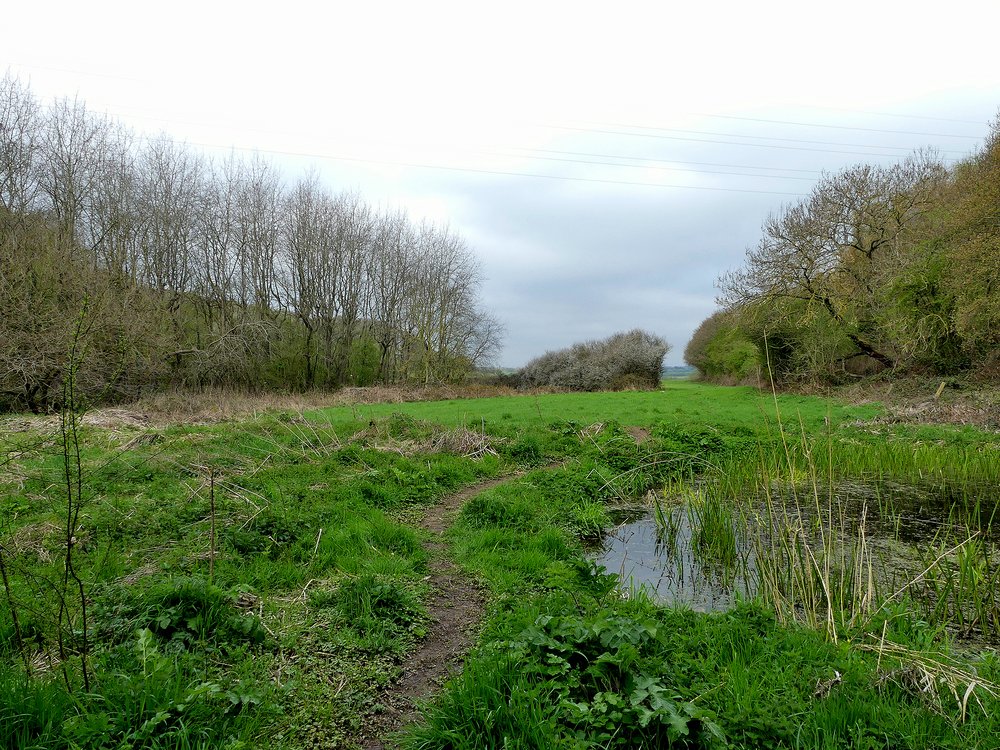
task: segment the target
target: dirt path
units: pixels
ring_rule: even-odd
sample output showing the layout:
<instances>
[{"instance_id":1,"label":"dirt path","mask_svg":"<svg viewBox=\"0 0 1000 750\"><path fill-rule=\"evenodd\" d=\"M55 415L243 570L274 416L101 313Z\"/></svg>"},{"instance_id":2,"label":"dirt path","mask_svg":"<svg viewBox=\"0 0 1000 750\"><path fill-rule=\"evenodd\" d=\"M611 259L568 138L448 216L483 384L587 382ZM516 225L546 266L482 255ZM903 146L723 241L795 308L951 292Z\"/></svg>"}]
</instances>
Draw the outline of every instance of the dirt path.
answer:
<instances>
[{"instance_id":1,"label":"dirt path","mask_svg":"<svg viewBox=\"0 0 1000 750\"><path fill-rule=\"evenodd\" d=\"M423 544L428 553L429 583L433 592L427 604L431 620L428 634L402 663L402 676L381 698L386 711L375 717L362 733L359 744L366 750L385 750L385 737L415 718L415 702L431 695L438 690L446 677L460 668L462 658L474 643L484 613L485 597L481 589L461 573L449 558L442 534L449 528L462 505L476 495L515 477L509 476L474 485L444 498L440 503L428 508L419 526L432 534L431 538Z\"/></svg>"}]
</instances>

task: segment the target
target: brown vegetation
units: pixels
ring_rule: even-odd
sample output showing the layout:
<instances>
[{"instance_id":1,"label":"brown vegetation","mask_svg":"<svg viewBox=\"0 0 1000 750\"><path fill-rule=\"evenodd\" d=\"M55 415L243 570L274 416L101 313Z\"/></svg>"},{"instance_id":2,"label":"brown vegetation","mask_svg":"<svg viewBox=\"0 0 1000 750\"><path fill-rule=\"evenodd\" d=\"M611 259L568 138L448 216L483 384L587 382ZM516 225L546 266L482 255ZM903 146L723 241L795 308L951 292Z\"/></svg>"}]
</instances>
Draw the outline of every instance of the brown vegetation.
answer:
<instances>
[{"instance_id":1,"label":"brown vegetation","mask_svg":"<svg viewBox=\"0 0 1000 750\"><path fill-rule=\"evenodd\" d=\"M400 212L376 210L356 194L331 192L313 175L286 185L274 166L258 158L211 160L165 137L142 140L110 119L90 112L80 102L65 100L45 108L18 80L0 78L0 410L50 411L61 403L69 343L79 328L82 352L75 385L80 398L89 402L121 401L174 385L296 390L396 382L455 383L496 352L503 329L478 303L481 268L464 240L448 228L411 220Z\"/></svg>"},{"instance_id":2,"label":"brown vegetation","mask_svg":"<svg viewBox=\"0 0 1000 750\"><path fill-rule=\"evenodd\" d=\"M836 383L883 372L915 374L995 373L1000 349L1000 243L996 216L1000 198L1000 127L998 123L979 152L950 169L930 154L921 152L892 167L859 165L823 177L807 197L770 216L764 223L760 242L747 250L745 266L725 274L718 281L722 311L702 323L685 352L685 359L710 378L744 377L752 363L769 370L779 381Z\"/></svg>"}]
</instances>

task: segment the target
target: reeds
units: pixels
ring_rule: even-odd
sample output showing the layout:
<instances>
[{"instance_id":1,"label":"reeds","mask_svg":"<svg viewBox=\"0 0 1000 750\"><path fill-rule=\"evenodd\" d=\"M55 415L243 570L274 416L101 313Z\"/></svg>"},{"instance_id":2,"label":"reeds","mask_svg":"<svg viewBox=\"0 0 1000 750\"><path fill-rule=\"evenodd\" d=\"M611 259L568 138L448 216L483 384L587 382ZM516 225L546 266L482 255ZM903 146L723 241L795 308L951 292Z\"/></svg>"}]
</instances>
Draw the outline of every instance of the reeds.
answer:
<instances>
[{"instance_id":1,"label":"reeds","mask_svg":"<svg viewBox=\"0 0 1000 750\"><path fill-rule=\"evenodd\" d=\"M1000 640L1000 565L990 529L997 506L996 499L978 494L998 468L972 448L911 447L908 454L896 445L847 444L828 435L814 440L802 428L793 440L782 428L779 441L760 443L756 460L734 460L721 464L697 479L670 483L664 495L683 501L695 554L742 581L747 594L766 602L783 621L796 620L824 630L830 638L871 624L890 602L904 601L919 619L959 635ZM901 541L904 513L898 498L909 481L922 502L910 512L941 515L933 541ZM665 539L676 538L676 515L657 504L652 514ZM874 471L878 457L889 458L880 472Z\"/></svg>"}]
</instances>

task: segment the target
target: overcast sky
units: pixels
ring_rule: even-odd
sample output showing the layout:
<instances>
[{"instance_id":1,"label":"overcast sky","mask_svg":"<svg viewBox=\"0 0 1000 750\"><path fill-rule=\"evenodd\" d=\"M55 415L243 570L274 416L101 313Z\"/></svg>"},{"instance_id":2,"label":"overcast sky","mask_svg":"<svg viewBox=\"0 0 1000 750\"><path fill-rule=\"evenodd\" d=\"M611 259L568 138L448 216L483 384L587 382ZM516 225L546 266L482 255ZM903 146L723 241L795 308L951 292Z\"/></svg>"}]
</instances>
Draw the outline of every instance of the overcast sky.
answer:
<instances>
[{"instance_id":1,"label":"overcast sky","mask_svg":"<svg viewBox=\"0 0 1000 750\"><path fill-rule=\"evenodd\" d=\"M517 366L549 349L638 326L662 334L673 346L667 364L678 364L691 331L714 309L714 278L740 262L768 213L806 193L820 173L863 161L888 164L917 147L933 146L949 161L975 150L1000 110L1000 69L995 52L1000 6L995 0L788 2L508 2L222 2L54 2L6 6L0 36L0 68L27 82L42 101L73 95L144 134L163 133L207 152L257 151L279 163L288 182L313 165L330 188L358 190L373 204L407 209L412 218L446 222L466 238L483 263L483 301L508 327L501 364Z\"/></svg>"}]
</instances>

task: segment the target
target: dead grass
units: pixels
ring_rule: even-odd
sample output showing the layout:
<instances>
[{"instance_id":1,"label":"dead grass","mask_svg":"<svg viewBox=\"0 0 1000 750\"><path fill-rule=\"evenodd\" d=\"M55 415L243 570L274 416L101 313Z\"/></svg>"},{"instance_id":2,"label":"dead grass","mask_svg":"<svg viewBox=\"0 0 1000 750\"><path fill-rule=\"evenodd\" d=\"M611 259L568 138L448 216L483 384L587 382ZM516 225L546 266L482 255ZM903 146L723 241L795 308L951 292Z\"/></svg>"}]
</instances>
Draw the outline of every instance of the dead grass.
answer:
<instances>
[{"instance_id":1,"label":"dead grass","mask_svg":"<svg viewBox=\"0 0 1000 750\"><path fill-rule=\"evenodd\" d=\"M884 405L886 412L875 420L881 423L904 423L969 425L988 430L1000 430L1000 387L996 383L964 378L906 378L890 381L859 384L839 391L837 395L855 403L877 402Z\"/></svg>"},{"instance_id":2,"label":"dead grass","mask_svg":"<svg viewBox=\"0 0 1000 750\"><path fill-rule=\"evenodd\" d=\"M487 455L499 455L494 445L498 440L481 432L477 432L464 428L457 428L442 432L433 439L430 446L432 452L447 452L473 459L480 459Z\"/></svg>"},{"instance_id":3,"label":"dead grass","mask_svg":"<svg viewBox=\"0 0 1000 750\"><path fill-rule=\"evenodd\" d=\"M933 710L943 715L945 695L955 700L960 712L961 720L965 721L972 702L985 712L978 693L985 694L994 699L1000 694L1000 686L982 678L972 669L946 654L914 650L885 640L884 633L882 639L874 639L870 642L854 644L856 648L878 654L879 664L888 663L880 672L878 683L879 688L891 683L920 698Z\"/></svg>"},{"instance_id":4,"label":"dead grass","mask_svg":"<svg viewBox=\"0 0 1000 750\"><path fill-rule=\"evenodd\" d=\"M9 537L5 546L14 557L32 556L42 563L50 563L62 539L62 530L52 522L43 522L24 525L14 531Z\"/></svg>"},{"instance_id":5,"label":"dead grass","mask_svg":"<svg viewBox=\"0 0 1000 750\"><path fill-rule=\"evenodd\" d=\"M214 423L244 418L268 412L300 412L327 407L493 397L514 395L519 392L511 388L480 385L460 386L374 386L362 388L353 387L332 391L311 391L303 393L254 393L229 389L207 389L200 391L169 390L145 397L126 409L94 411L94 415L102 414L106 411L124 412L130 421L141 418L160 425L179 423Z\"/></svg>"},{"instance_id":6,"label":"dead grass","mask_svg":"<svg viewBox=\"0 0 1000 750\"><path fill-rule=\"evenodd\" d=\"M234 421L266 413L279 412L299 413L310 410L341 406L497 397L529 393L507 387L471 384L467 385L414 385L351 387L333 391L316 390L300 393L256 392L222 388L209 388L198 390L171 389L148 395L129 405L92 409L85 414L82 423L110 430L141 430L178 424L195 425ZM59 416L55 414L36 415L19 414L0 417L0 431L11 433L56 431L59 426ZM548 388L537 392L551 392Z\"/></svg>"},{"instance_id":7,"label":"dead grass","mask_svg":"<svg viewBox=\"0 0 1000 750\"><path fill-rule=\"evenodd\" d=\"M364 444L377 450L393 452L408 457L418 454L437 453L451 453L474 459L480 459L488 455L497 456L496 446L501 439L462 427L446 429L430 424L425 425L431 433L425 438L421 439L402 438L392 435L388 422L379 420L373 422L352 436L351 441Z\"/></svg>"}]
</instances>

